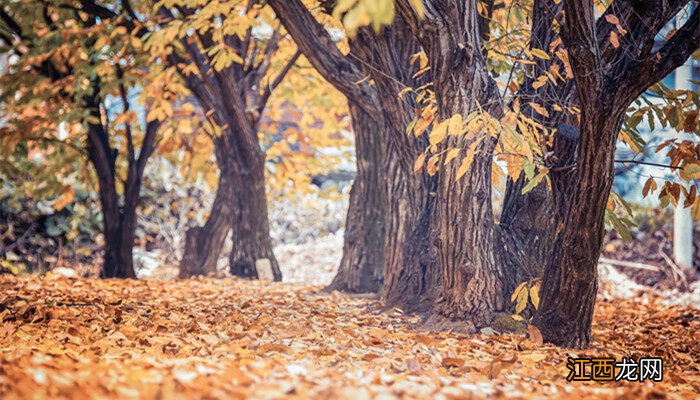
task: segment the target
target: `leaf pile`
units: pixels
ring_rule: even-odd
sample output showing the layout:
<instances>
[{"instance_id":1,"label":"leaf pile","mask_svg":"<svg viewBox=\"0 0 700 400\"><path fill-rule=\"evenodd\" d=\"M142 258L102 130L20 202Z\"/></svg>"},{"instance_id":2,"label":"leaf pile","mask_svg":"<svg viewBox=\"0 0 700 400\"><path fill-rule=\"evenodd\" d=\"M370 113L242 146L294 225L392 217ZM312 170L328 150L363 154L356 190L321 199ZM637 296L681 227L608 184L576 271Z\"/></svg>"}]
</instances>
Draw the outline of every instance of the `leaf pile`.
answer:
<instances>
[{"instance_id":1,"label":"leaf pile","mask_svg":"<svg viewBox=\"0 0 700 400\"><path fill-rule=\"evenodd\" d=\"M350 398L357 400L376 397L442 399L481 397L568 398L597 396L611 398L694 398L700 389L700 318L696 310L664 306L651 293L632 300L598 301L593 330L593 348L578 352L538 343L537 331L530 330L531 340L519 334L465 336L457 333L420 331L420 318L403 316L398 309L383 313L377 301L335 293L321 294L318 287L240 280L119 281L1 276L0 281L0 398L121 398ZM566 356L631 357L658 356L664 359L664 382L567 383Z\"/></svg>"}]
</instances>

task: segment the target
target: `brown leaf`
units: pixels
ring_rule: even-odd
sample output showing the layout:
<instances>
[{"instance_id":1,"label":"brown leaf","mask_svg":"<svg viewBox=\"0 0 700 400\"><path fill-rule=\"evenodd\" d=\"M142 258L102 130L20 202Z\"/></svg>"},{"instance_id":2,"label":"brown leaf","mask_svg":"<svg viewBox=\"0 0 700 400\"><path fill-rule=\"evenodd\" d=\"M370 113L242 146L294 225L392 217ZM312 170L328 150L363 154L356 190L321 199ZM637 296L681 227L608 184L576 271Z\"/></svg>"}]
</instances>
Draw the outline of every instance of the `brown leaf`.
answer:
<instances>
[{"instance_id":1,"label":"brown leaf","mask_svg":"<svg viewBox=\"0 0 700 400\"><path fill-rule=\"evenodd\" d=\"M528 324L528 336L531 341L535 344L539 346L542 346L544 342L543 337L539 329L535 326L530 324L529 326Z\"/></svg>"},{"instance_id":2,"label":"brown leaf","mask_svg":"<svg viewBox=\"0 0 700 400\"><path fill-rule=\"evenodd\" d=\"M615 31L611 31L610 34L610 41L613 47L615 48L619 48L620 45L618 35Z\"/></svg>"},{"instance_id":3,"label":"brown leaf","mask_svg":"<svg viewBox=\"0 0 700 400\"><path fill-rule=\"evenodd\" d=\"M442 365L446 368L462 368L466 362L462 359L450 357L444 357L442 361Z\"/></svg>"}]
</instances>

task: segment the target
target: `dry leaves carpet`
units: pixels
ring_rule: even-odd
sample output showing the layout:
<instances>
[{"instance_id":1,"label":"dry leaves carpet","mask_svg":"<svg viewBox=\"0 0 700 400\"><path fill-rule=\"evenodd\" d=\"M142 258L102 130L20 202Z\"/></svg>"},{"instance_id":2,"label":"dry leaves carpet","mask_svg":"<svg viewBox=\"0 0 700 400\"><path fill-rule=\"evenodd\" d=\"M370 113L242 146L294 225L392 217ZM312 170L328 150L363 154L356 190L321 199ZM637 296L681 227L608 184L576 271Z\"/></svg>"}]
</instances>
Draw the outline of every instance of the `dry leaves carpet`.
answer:
<instances>
[{"instance_id":1,"label":"dry leaves carpet","mask_svg":"<svg viewBox=\"0 0 700 400\"><path fill-rule=\"evenodd\" d=\"M596 312L593 349L581 352L540 345L518 334L466 336L447 332L434 333L417 330L418 318L402 316L398 311L382 313L376 301L337 294L318 293L318 287L233 280L150 281L82 280L63 278L20 278L0 276L0 398L120 398L192 399L197 398L352 398L422 398L439 399L497 397L536 398L548 397L569 398L593 397L638 399L645 398L696 398L700 389L700 371L697 361L700 354L700 320L696 310L663 307L651 294L632 300L599 301ZM567 383L565 361L568 354L597 356L658 356L664 359L664 381L660 383Z\"/></svg>"}]
</instances>

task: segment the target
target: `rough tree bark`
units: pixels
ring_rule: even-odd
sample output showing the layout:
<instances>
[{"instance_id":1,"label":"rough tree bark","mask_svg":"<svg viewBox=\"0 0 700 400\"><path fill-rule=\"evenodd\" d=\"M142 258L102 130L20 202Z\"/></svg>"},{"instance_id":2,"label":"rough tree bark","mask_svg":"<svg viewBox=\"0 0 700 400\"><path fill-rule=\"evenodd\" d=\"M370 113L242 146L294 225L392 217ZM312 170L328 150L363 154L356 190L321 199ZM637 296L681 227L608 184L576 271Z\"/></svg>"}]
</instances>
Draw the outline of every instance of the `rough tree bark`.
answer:
<instances>
[{"instance_id":1,"label":"rough tree bark","mask_svg":"<svg viewBox=\"0 0 700 400\"><path fill-rule=\"evenodd\" d=\"M410 94L399 100L398 93L406 86L415 86L412 76L415 71L410 65L410 56L420 50L418 43L402 21L397 21L378 35L366 28L360 29L357 36L351 40L351 53L348 57L341 54L327 33L300 1L269 0L271 5L304 54L321 74L369 117L382 125L382 139L386 148L384 168L386 183L386 240L383 251L384 265L384 284L382 293L386 306L413 310L424 309L430 305L436 293L438 275L435 271L433 257L430 253L428 237L434 202L435 178L413 173L413 161L427 146L426 137L414 138L405 134L405 128L414 116L415 103ZM366 221L366 217L348 214L348 220ZM366 78L369 74L377 85L368 85ZM346 242L355 240L347 235ZM374 193L383 189L375 187Z\"/></svg>"},{"instance_id":2,"label":"rough tree bark","mask_svg":"<svg viewBox=\"0 0 700 400\"><path fill-rule=\"evenodd\" d=\"M229 269L233 275L248 278L267 278L269 274L260 274L255 261L268 260L273 280L282 280L282 275L272 249L269 227L265 181L265 155L258 140L260 118L272 92L281 82L297 61L299 53L295 54L275 77L263 82L269 72L272 60L282 36L278 28L262 49L258 49L256 40L252 40L252 30L248 29L245 38L229 37L225 41L240 54L249 54L253 46L265 56L251 65L236 63L220 70L214 70L205 50L216 45L211 32L197 34L198 43L186 38L179 40L184 51L171 53L167 61L180 71L188 86L202 107L223 128L223 134L215 140L217 159L221 175L213 209L205 225L190 230L186 239L186 245L181 264L180 277L213 272L228 232L232 231L232 251L229 257ZM180 67L186 63L195 63L200 72L197 76L183 73ZM173 12L163 6L158 12L166 21L175 18ZM178 10L178 15L191 16L196 10L184 8ZM249 7L255 6L257 2L250 2Z\"/></svg>"},{"instance_id":3,"label":"rough tree bark","mask_svg":"<svg viewBox=\"0 0 700 400\"><path fill-rule=\"evenodd\" d=\"M597 263L603 240L605 207L614 177L614 149L625 111L631 102L645 90L681 65L700 45L700 15L696 9L683 27L656 52L650 45L640 47L639 43L652 43L659 30L687 2L631 3L614 4L606 11L616 15L624 28L629 30L629 37L625 36L618 47L606 45L598 34L592 1L576 0L566 2L566 14L564 42L568 51L581 104L580 141L576 163L572 172L553 177L553 196L558 226L562 227L554 243L552 261L546 265L542 285L541 305L533 323L539 327L545 340L567 347L583 348L589 346L591 324L597 287Z\"/></svg>"},{"instance_id":4,"label":"rough tree bark","mask_svg":"<svg viewBox=\"0 0 700 400\"><path fill-rule=\"evenodd\" d=\"M349 198L349 206L346 219L343 253L336 276L326 290L337 290L355 293L374 293L380 291L383 283L386 197L383 163L384 159L384 147L382 135L382 125L367 115L356 105L349 103L355 140L357 174L352 186Z\"/></svg>"},{"instance_id":5,"label":"rough tree bark","mask_svg":"<svg viewBox=\"0 0 700 400\"><path fill-rule=\"evenodd\" d=\"M519 283L543 276L544 265L549 258L555 231L555 226L552 221L553 206L551 192L546 185L539 185L526 194L521 193L527 182L526 177L522 174L514 180L508 179L497 232L499 255L500 260L507 265L507 269L515 272L515 282ZM554 127L564 122L572 123L571 115L552 108L552 99L561 104L567 104L572 85L559 84L555 85L548 84L540 88L533 87L537 77L555 63L563 70L560 60L553 58L549 60L535 59L534 64L535 73L527 74L514 97L520 101L521 112L530 118L548 127ZM533 5L531 35L529 45L530 49L543 49L548 51L552 42L559 36L554 26L555 18L561 17L562 3L558 4L553 0L535 0ZM547 109L550 117L546 118L533 110L528 102L536 102ZM575 143L567 149L575 150Z\"/></svg>"},{"instance_id":6,"label":"rough tree bark","mask_svg":"<svg viewBox=\"0 0 700 400\"><path fill-rule=\"evenodd\" d=\"M406 87L417 87L429 82L431 78L429 71L416 79L412 77L417 71L417 66L411 66L410 57L420 51L420 46L401 18L397 17L396 21L377 34L369 28L361 28L353 40L352 53L369 69L369 73L374 81L380 98L386 127L385 132L386 159L384 166L387 194L385 259L384 286L382 297L386 307L397 307L408 312L426 312L431 308L439 292L440 275L435 267L435 255L431 252L430 239L430 223L433 217L437 177L413 171L414 160L428 147L427 135L418 138L405 133L406 128L415 115L417 106L413 93L398 94Z\"/></svg>"},{"instance_id":7,"label":"rough tree bark","mask_svg":"<svg viewBox=\"0 0 700 400\"><path fill-rule=\"evenodd\" d=\"M496 233L491 203L491 167L495 138L485 136L477 146L473 162L464 177L456 179L457 165L451 163L440 170L437 194L436 214L432 221L432 239L442 277L441 293L435 310L434 321L440 324L458 321L459 330L473 331L475 326L488 325L496 314L507 306L506 295L514 285L513 272L505 270L504 265L497 260L494 247ZM397 1L397 8L427 53L433 77L439 117L442 121L460 113L464 119L473 111L484 110L497 118L501 116L503 106L495 83L488 73L481 51L477 1L425 1L425 19L418 16L409 1ZM468 148L475 139L450 136L440 146L439 151L448 148Z\"/></svg>"}]
</instances>

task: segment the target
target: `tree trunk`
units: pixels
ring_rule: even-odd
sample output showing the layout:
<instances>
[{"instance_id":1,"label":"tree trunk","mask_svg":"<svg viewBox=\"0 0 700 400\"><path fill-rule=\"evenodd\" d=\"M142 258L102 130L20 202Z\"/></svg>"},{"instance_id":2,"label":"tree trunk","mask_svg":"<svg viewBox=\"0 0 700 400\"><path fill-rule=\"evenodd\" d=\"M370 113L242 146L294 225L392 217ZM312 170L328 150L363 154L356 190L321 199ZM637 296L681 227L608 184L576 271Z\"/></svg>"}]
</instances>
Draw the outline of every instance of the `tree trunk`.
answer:
<instances>
[{"instance_id":1,"label":"tree trunk","mask_svg":"<svg viewBox=\"0 0 700 400\"><path fill-rule=\"evenodd\" d=\"M282 275L277 261L274 255L270 236L265 181L264 153L260 151L255 154L247 154L242 157L237 157L238 163L232 173L234 183L233 188L232 204L233 216L231 223L232 229L232 249L229 259L230 271L232 275L250 279L266 279L278 281L282 281ZM241 147L236 150L241 152L246 150Z\"/></svg>"},{"instance_id":2,"label":"tree trunk","mask_svg":"<svg viewBox=\"0 0 700 400\"><path fill-rule=\"evenodd\" d=\"M352 53L362 61L363 65L371 66L368 71L375 81L384 121L385 162L383 166L386 183L386 236L384 250L384 284L382 295L385 306L400 308L408 312L424 312L431 308L439 288L439 275L435 267L434 256L430 251L429 231L435 200L436 177L413 173L414 160L424 151L428 144L426 136L417 138L406 134L406 127L413 118L416 107L414 93L398 94L407 86L419 86L430 81L430 72L426 73L417 79L413 78L418 67L410 63L411 56L420 51L419 43L399 18L390 26L384 28L379 36L370 28L361 28L350 44Z\"/></svg>"},{"instance_id":3,"label":"tree trunk","mask_svg":"<svg viewBox=\"0 0 700 400\"><path fill-rule=\"evenodd\" d=\"M107 133L102 125L90 125L88 129L88 157L95 170L98 180L98 189L103 220L104 250L103 264L99 274L101 278L136 278L132 253L134 242L136 219L135 209L139 198L132 202L126 201L125 207L119 207L119 196L116 189L115 180L115 166L116 152L110 148ZM88 104L92 105L91 110L92 117L99 119L100 115L99 106L99 98L96 96L87 98ZM140 180L134 189L127 185L129 191L140 190Z\"/></svg>"},{"instance_id":4,"label":"tree trunk","mask_svg":"<svg viewBox=\"0 0 700 400\"><path fill-rule=\"evenodd\" d=\"M397 307L409 312L426 312L431 309L440 289L440 274L436 267L435 256L431 249L430 240L430 229L435 203L434 193L436 180L419 174L414 174L411 165L415 157L413 152L401 155L393 151L388 154L387 169L388 204L387 209L387 237L385 249L386 268L384 279L383 299L387 307Z\"/></svg>"},{"instance_id":5,"label":"tree trunk","mask_svg":"<svg viewBox=\"0 0 700 400\"><path fill-rule=\"evenodd\" d=\"M604 216L608 197L613 183L615 146L622 121L622 111L610 115L605 111L592 116L583 109L581 119L581 139L576 170L552 175L556 225L562 227L553 244L553 254L545 270L541 287L541 304L533 323L541 330L544 340L564 347L583 348L589 346L591 326L597 288L597 264L604 237Z\"/></svg>"},{"instance_id":6,"label":"tree trunk","mask_svg":"<svg viewBox=\"0 0 700 400\"><path fill-rule=\"evenodd\" d=\"M119 217L115 220L107 215L114 215L112 212L104 213L105 218L105 225L104 234L105 240L104 253L104 264L100 274L100 278L136 278L133 260L133 253L135 234L136 219L135 206L131 204L118 211Z\"/></svg>"},{"instance_id":7,"label":"tree trunk","mask_svg":"<svg viewBox=\"0 0 700 400\"><path fill-rule=\"evenodd\" d=\"M519 283L541 277L543 273L545 263L549 260L556 227L552 222L552 195L547 185L539 185L524 195L521 191L527 183L525 175L508 179L497 232L499 255L507 270L515 272L515 282ZM555 127L562 123L572 124L577 123L576 117L565 111L557 110L552 107L552 98L564 103L575 102L570 99L575 91L573 83L538 85L534 85L539 73L526 74L526 76L515 97L521 101L521 112L528 117L548 127ZM535 0L533 4L530 49L548 49L553 41L560 35L553 27L556 18L561 16L563 4L557 4L552 0ZM559 59L549 60L535 59L533 65L534 71L546 71L554 64L564 69ZM545 117L533 110L529 102L534 101L548 110L549 117ZM570 159L564 152L573 153L575 149L575 143L571 146L563 147L557 155L560 159Z\"/></svg>"},{"instance_id":8,"label":"tree trunk","mask_svg":"<svg viewBox=\"0 0 700 400\"><path fill-rule=\"evenodd\" d=\"M503 311L508 305L507 298L510 288L514 286L513 275L506 272L503 264L495 258L494 248L495 234L490 198L491 172L491 158L474 159L467 175L461 179L456 178L456 167L442 172L438 197L438 213L434 220L435 228L433 242L437 248L442 275L442 290L437 309L439 315L451 321L468 321L477 327L488 325L497 312ZM481 150L488 154L489 150Z\"/></svg>"},{"instance_id":9,"label":"tree trunk","mask_svg":"<svg viewBox=\"0 0 700 400\"><path fill-rule=\"evenodd\" d=\"M234 189L232 176L234 165L231 154L223 149L221 140L215 140L217 159L220 172L216 194L210 213L204 226L190 228L186 233L184 253L180 263L179 278L185 278L197 275L209 275L215 273L218 260L231 227L231 221L233 217L232 200Z\"/></svg>"},{"instance_id":10,"label":"tree trunk","mask_svg":"<svg viewBox=\"0 0 700 400\"><path fill-rule=\"evenodd\" d=\"M509 304L507 299L514 284L515 273L506 269L506 265L496 258L495 248L496 232L491 200L492 155L496 140L485 132L480 132L485 136L480 144L476 145L474 159L464 177L457 178L458 163L449 163L439 174L437 213L433 221L433 242L436 248L442 273L442 290L437 309L437 315L451 321L467 321L467 330L471 322L476 327L489 325L496 313L506 310ZM500 98L495 83L489 77L479 50L480 46L472 44L471 55L461 55L474 63L457 69L452 66L459 60L451 60L452 55L442 53L428 56L439 61L433 73L440 77L435 83L441 121L459 113L465 119L471 112L483 110L497 117L501 114ZM440 149L451 148L470 148L474 139L450 136ZM479 43L475 37L473 43Z\"/></svg>"},{"instance_id":11,"label":"tree trunk","mask_svg":"<svg viewBox=\"0 0 700 400\"><path fill-rule=\"evenodd\" d=\"M349 104L355 138L357 175L351 188L345 231L343 254L336 276L326 290L337 290L355 293L374 293L381 289L383 280L386 202L386 183L383 169L384 159L384 148L381 124L374 120L354 104Z\"/></svg>"}]
</instances>

